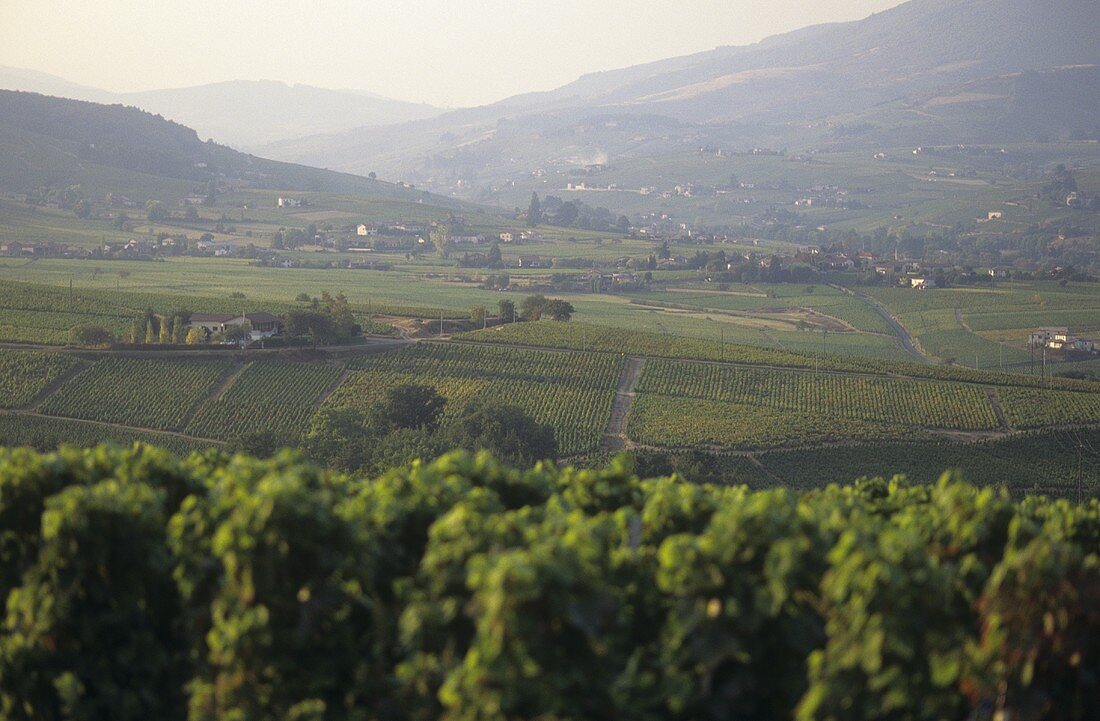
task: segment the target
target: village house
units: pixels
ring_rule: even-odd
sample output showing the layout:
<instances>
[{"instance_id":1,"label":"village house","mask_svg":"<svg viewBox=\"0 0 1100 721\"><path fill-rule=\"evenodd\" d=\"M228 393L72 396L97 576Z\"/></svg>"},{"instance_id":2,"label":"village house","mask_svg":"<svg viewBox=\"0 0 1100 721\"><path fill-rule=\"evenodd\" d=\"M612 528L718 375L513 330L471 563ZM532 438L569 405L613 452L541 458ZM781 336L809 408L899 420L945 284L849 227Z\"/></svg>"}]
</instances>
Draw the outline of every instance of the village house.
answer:
<instances>
[{"instance_id":1,"label":"village house","mask_svg":"<svg viewBox=\"0 0 1100 721\"><path fill-rule=\"evenodd\" d=\"M1006 279L1010 277L1010 269L1002 266L990 268L988 271L989 276L998 279Z\"/></svg>"},{"instance_id":2,"label":"village house","mask_svg":"<svg viewBox=\"0 0 1100 721\"><path fill-rule=\"evenodd\" d=\"M508 231L499 234L500 240L505 243L511 243L515 241L515 233Z\"/></svg>"},{"instance_id":3,"label":"village house","mask_svg":"<svg viewBox=\"0 0 1100 721\"><path fill-rule=\"evenodd\" d=\"M518 265L521 268L539 268L543 267L543 262L540 256L534 255L528 256L519 256Z\"/></svg>"},{"instance_id":4,"label":"village house","mask_svg":"<svg viewBox=\"0 0 1100 721\"><path fill-rule=\"evenodd\" d=\"M929 277L918 276L914 276L908 278L910 288L918 290L925 290L937 287L936 286L935 280Z\"/></svg>"},{"instance_id":5,"label":"village house","mask_svg":"<svg viewBox=\"0 0 1100 721\"><path fill-rule=\"evenodd\" d=\"M301 207L303 204L302 200L289 197L279 197L277 200L277 206L280 208L292 208Z\"/></svg>"}]
</instances>

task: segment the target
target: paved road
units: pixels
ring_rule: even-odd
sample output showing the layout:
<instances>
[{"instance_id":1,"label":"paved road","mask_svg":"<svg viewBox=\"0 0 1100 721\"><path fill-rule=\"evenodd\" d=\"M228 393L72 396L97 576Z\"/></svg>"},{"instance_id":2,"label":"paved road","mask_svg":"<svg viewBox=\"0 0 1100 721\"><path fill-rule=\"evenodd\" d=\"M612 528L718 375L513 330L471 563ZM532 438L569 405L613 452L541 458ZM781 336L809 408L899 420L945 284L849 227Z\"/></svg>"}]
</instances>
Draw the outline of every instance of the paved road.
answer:
<instances>
[{"instance_id":1,"label":"paved road","mask_svg":"<svg viewBox=\"0 0 1100 721\"><path fill-rule=\"evenodd\" d=\"M897 320L887 308L871 297L857 293L857 297L864 300L885 319L899 337L905 350L911 355L919 361L923 363L931 363L930 359L917 349L915 342L909 333Z\"/></svg>"}]
</instances>

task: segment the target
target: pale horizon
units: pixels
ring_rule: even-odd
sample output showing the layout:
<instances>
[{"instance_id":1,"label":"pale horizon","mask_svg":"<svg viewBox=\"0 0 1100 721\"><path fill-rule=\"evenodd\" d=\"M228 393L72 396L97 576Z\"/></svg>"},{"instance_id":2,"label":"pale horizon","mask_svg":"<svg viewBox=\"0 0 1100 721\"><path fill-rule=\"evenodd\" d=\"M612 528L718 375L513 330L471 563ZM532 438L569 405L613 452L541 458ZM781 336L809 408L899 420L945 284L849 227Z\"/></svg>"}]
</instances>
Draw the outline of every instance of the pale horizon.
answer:
<instances>
[{"instance_id":1,"label":"pale horizon","mask_svg":"<svg viewBox=\"0 0 1100 721\"><path fill-rule=\"evenodd\" d=\"M382 0L368 5L341 0L328 0L308 9L285 0L268 3L259 12L253 4L207 0L171 7L128 0L110 0L82 6L56 1L4 0L6 21L0 29L0 65L47 73L78 84L118 93L194 86L237 80L264 80L373 93L396 99L447 107L482 106L517 94L554 89L589 73L612 70L726 46L752 44L770 36L821 23L857 20L903 3L899 0L780 0L764 6L744 1L688 0L673 7L638 7L624 0L610 0L594 7L579 0L566 0L554 6L534 2L455 0L439 3Z\"/></svg>"}]
</instances>

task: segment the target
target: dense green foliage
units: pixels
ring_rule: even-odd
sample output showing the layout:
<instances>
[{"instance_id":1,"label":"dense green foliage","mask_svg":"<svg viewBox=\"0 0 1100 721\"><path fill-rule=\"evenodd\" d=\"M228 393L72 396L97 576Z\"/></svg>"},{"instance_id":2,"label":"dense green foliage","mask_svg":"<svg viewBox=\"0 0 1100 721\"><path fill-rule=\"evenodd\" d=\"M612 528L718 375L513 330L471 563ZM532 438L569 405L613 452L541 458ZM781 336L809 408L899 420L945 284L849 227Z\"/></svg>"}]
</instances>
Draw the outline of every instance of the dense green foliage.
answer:
<instances>
[{"instance_id":1,"label":"dense green foliage","mask_svg":"<svg viewBox=\"0 0 1100 721\"><path fill-rule=\"evenodd\" d=\"M973 711L1056 721L1093 718L1100 663L1100 502L1020 500L946 479L930 487L873 481L809 492L690 485L676 479L637 480L624 460L598 472L540 466L521 473L461 452L368 479L326 474L286 454L269 461L207 453L182 461L148 447L39 454L24 450L0 451L0 592L8 601L0 642L0 711L8 719L416 719L964 719Z\"/></svg>"}]
</instances>

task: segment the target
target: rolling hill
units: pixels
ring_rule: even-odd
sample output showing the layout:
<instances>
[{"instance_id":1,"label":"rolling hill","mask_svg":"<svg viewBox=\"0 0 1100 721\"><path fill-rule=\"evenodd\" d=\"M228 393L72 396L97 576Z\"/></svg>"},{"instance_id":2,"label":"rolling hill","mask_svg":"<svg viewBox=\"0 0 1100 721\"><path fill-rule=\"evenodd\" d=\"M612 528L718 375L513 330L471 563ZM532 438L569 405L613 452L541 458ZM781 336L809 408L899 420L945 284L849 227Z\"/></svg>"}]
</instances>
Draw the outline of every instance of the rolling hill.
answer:
<instances>
[{"instance_id":1,"label":"rolling hill","mask_svg":"<svg viewBox=\"0 0 1100 721\"><path fill-rule=\"evenodd\" d=\"M395 100L360 91L327 89L305 85L291 85L273 80L245 81L241 80L178 88L126 93L116 93L81 85L44 73L0 66L0 88L24 91L107 104L120 104L137 107L195 129L201 137L246 150L259 145L307 135L404 122L428 118L443 112L432 106Z\"/></svg>"},{"instance_id":2,"label":"rolling hill","mask_svg":"<svg viewBox=\"0 0 1100 721\"><path fill-rule=\"evenodd\" d=\"M51 97L18 91L0 91L0 182L0 192L29 193L45 186L62 188L79 183L88 191L126 193L137 199L157 198L157 189L171 187L173 193L214 180L233 187L305 192L324 192L424 202L426 193L375 179L264 159L243 153L210 141L203 142L193 129L134 108ZM451 207L456 201L430 196L430 202Z\"/></svg>"},{"instance_id":3,"label":"rolling hill","mask_svg":"<svg viewBox=\"0 0 1100 721\"><path fill-rule=\"evenodd\" d=\"M1090 0L1058 0L1040 5L1026 0L915 0L856 22L815 26L743 47L730 47L586 77L556 90L519 96L485 107L451 112L431 119L391 127L367 128L271 144L262 149L272 157L359 172L369 169L413 182L464 180L471 186L544 164L589 164L592 158L654 156L673 149L713 144L744 149L757 145L819 147L831 140L827 134L806 131L808 126L828 127L834 120L926 103L974 83L1012 85L1008 92L987 93L1010 103L958 104L943 114L965 111L969 142L994 142L1035 133L1033 112L1063 123L1052 133L1046 122L1037 133L1046 136L1088 131L1089 93L1074 84L1093 71L1085 68L1077 75L1058 75L1056 68L1100 65L1100 47L1092 31L1100 25L1100 5ZM1060 99L1059 114L1051 114L1048 99L1053 91ZM905 143L911 142L912 123L905 123ZM926 142L940 140L945 123ZM501 158L517 159L510 167L501 167Z\"/></svg>"}]
</instances>

